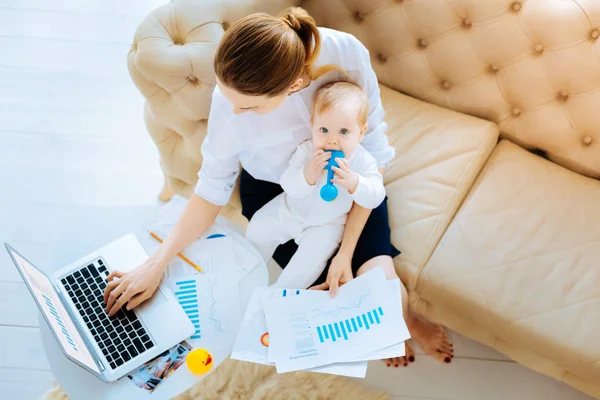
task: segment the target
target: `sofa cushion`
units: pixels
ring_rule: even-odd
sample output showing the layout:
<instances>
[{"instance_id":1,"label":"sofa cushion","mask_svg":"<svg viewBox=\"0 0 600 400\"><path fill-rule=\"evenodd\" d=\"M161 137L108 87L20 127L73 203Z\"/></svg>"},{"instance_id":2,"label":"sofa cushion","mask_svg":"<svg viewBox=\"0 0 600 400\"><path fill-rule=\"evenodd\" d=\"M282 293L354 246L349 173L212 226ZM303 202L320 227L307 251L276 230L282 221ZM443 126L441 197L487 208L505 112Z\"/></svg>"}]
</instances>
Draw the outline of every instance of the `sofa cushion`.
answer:
<instances>
[{"instance_id":1,"label":"sofa cushion","mask_svg":"<svg viewBox=\"0 0 600 400\"><path fill-rule=\"evenodd\" d=\"M400 256L395 258L395 265L404 282L410 287L414 284L419 272L424 266L466 194L497 142L498 132L495 124L420 101L380 85L383 105L386 113L385 119L388 124L388 135L390 142L396 149L396 157L384 177L388 198L388 203L393 244L403 252Z\"/></svg>"},{"instance_id":2,"label":"sofa cushion","mask_svg":"<svg viewBox=\"0 0 600 400\"><path fill-rule=\"evenodd\" d=\"M579 175L530 153L507 141L502 141L496 148L418 279L416 287L419 296L428 306L420 309L427 314L433 314L438 321L503 350L501 343L518 346L526 351L511 351L511 357L558 379L571 381L583 388L588 381L597 385L595 394L600 396L600 349L598 345L600 324L600 182ZM463 320L473 321L469 326L461 326ZM478 332L487 332L487 338ZM447 314L441 310L452 310Z\"/></svg>"}]
</instances>

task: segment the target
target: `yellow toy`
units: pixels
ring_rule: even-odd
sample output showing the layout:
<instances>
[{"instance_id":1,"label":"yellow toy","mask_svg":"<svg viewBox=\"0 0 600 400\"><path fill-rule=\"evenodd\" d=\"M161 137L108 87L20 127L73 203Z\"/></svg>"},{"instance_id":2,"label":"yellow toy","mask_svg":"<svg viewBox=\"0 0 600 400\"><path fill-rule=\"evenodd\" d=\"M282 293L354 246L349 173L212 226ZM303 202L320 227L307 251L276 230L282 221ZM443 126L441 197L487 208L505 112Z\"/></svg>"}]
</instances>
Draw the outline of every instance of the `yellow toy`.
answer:
<instances>
[{"instance_id":1,"label":"yellow toy","mask_svg":"<svg viewBox=\"0 0 600 400\"><path fill-rule=\"evenodd\" d=\"M213 365L213 360L211 354L205 349L200 348L192 350L187 356L186 359L186 363L191 372L195 374L204 374L210 371Z\"/></svg>"}]
</instances>

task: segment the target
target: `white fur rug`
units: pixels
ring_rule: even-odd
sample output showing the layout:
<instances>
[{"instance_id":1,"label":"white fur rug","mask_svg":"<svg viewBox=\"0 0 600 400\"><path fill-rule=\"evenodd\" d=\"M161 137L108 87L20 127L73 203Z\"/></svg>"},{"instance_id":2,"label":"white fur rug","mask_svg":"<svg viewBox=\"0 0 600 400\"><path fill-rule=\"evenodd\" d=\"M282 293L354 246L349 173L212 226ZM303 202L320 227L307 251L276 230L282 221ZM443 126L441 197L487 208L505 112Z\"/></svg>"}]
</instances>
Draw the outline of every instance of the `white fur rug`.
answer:
<instances>
[{"instance_id":1,"label":"white fur rug","mask_svg":"<svg viewBox=\"0 0 600 400\"><path fill-rule=\"evenodd\" d=\"M199 384L174 399L177 400L198 400L202 399L237 400L291 400L312 399L327 400L331 399L358 400L383 400L388 398L387 394L370 391L355 381L343 377L325 374L302 372L297 372L282 374L277 374L274 367L270 367L227 359L212 374ZM69 400L58 384L54 385L44 396L42 400Z\"/></svg>"}]
</instances>

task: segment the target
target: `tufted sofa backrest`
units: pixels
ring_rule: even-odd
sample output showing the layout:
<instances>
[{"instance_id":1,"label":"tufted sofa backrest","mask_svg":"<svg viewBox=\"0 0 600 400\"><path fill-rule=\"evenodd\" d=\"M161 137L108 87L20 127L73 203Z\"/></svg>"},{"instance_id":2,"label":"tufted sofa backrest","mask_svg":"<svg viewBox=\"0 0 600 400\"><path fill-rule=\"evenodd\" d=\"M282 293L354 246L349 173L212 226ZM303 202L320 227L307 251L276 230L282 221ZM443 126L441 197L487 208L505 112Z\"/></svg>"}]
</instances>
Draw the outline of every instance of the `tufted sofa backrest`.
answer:
<instances>
[{"instance_id":1,"label":"tufted sofa backrest","mask_svg":"<svg viewBox=\"0 0 600 400\"><path fill-rule=\"evenodd\" d=\"M139 26L128 59L129 71L136 85L147 99L144 116L150 133L160 152L162 166L172 188L183 195L190 194L201 164L200 147L205 135L212 91L215 83L212 61L219 41L227 27L244 15L258 11L274 14L293 4L306 8L319 24L352 33L369 49L375 71L383 84L426 101L496 122L500 127L502 136L526 148L540 150L552 160L573 170L598 179L600 174L600 0L174 0L150 14Z\"/></svg>"},{"instance_id":2,"label":"tufted sofa backrest","mask_svg":"<svg viewBox=\"0 0 600 400\"><path fill-rule=\"evenodd\" d=\"M428 102L493 121L499 125L502 136L526 148L544 151L550 159L570 169L596 178L600 177L600 0L305 0L301 5L322 25L352 33L364 43L371 53L371 61L381 83Z\"/></svg>"}]
</instances>

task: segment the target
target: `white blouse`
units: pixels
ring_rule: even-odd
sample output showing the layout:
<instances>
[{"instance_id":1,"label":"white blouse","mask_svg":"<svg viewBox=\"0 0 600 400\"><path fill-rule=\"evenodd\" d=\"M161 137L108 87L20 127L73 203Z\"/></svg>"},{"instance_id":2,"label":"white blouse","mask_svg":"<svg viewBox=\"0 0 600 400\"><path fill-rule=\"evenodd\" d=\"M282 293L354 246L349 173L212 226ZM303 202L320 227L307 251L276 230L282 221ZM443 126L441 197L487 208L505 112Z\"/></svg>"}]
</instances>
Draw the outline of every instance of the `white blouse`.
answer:
<instances>
[{"instance_id":1,"label":"white blouse","mask_svg":"<svg viewBox=\"0 0 600 400\"><path fill-rule=\"evenodd\" d=\"M213 204L223 206L228 203L240 170L240 163L245 170L256 179L278 183L298 145L312 137L310 121L310 113L313 95L317 88L327 82L344 78L342 72L334 71L312 82L309 86L298 92L289 95L280 107L266 114L259 114L248 112L238 115L233 114L234 105L225 98L216 87L213 93L208 126L208 132L201 149L203 160L195 193ZM363 87L369 98L368 130L361 145L372 154L380 168L386 168L395 156L395 149L390 146L386 134L387 125L383 120L384 115L377 78L371 66L368 51L360 41L350 34L326 28L319 28L322 40L321 52L316 65L334 64L339 66L347 72L349 76Z\"/></svg>"}]
</instances>

